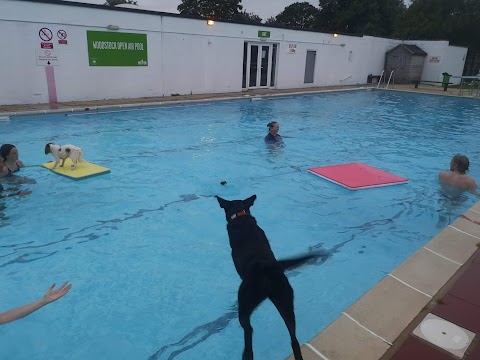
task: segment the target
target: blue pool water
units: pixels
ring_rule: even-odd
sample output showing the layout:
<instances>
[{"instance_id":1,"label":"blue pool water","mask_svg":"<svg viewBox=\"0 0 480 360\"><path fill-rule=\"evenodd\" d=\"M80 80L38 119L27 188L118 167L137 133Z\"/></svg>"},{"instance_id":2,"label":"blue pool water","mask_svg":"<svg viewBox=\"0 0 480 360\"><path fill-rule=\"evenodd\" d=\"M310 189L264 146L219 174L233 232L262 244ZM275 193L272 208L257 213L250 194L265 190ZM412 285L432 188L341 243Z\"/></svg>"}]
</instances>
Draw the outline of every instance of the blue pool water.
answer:
<instances>
[{"instance_id":1,"label":"blue pool water","mask_svg":"<svg viewBox=\"0 0 480 360\"><path fill-rule=\"evenodd\" d=\"M21 184L22 189L33 191L29 196L0 200L0 295L2 311L39 298L52 282L72 281L74 287L66 297L17 322L0 327L0 359L106 359L151 360L240 359L244 338L236 316L236 292L240 281L231 260L224 215L213 195L234 199L259 196L251 212L265 231L278 258L323 248L329 255L326 261L308 265L288 274L294 290L299 341L307 342L365 292L474 203L471 194L454 201L442 197L437 182L438 171L448 169L450 158L457 152L469 155L472 175L480 180L480 132L480 101L394 92L360 91L286 97L257 101L241 100L170 106L134 111L27 116L0 122L1 141L17 144L21 158L29 167L21 170L20 175L36 180L36 184ZM361 161L411 179L409 184L351 192L308 173L307 167ZM80 181L65 179L37 165L52 159L42 153L46 142L72 143L84 148L84 159L110 168L112 173ZM283 359L291 352L287 330L272 304L265 301L252 316L255 355L259 359ZM272 152L263 145L267 122L279 120L286 147ZM229 183L224 187L219 184L222 179Z\"/></svg>"}]
</instances>

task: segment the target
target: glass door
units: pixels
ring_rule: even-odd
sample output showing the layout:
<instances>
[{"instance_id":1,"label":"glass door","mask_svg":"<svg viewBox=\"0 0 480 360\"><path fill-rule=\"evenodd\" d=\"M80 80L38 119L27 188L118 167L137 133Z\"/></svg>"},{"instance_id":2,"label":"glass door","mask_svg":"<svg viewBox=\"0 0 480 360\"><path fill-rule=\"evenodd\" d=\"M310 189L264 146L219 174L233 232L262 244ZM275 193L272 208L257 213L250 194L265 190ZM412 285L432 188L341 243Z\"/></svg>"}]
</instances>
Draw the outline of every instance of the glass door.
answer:
<instances>
[{"instance_id":1,"label":"glass door","mask_svg":"<svg viewBox=\"0 0 480 360\"><path fill-rule=\"evenodd\" d=\"M273 54L277 52L271 50L276 49L276 44L254 43L246 43L244 55L244 60L243 87L248 89L255 88L267 88L274 85L273 84L275 77L275 70L273 66L274 61Z\"/></svg>"}]
</instances>

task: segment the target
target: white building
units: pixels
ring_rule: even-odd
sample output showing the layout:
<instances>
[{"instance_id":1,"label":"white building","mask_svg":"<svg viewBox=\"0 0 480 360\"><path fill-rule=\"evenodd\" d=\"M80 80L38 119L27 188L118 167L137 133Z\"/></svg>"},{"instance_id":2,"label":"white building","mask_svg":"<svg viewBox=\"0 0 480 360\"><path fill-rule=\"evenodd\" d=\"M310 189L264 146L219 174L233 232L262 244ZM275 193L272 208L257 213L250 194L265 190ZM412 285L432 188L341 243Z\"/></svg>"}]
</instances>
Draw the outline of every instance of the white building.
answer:
<instances>
[{"instance_id":1,"label":"white building","mask_svg":"<svg viewBox=\"0 0 480 360\"><path fill-rule=\"evenodd\" d=\"M54 0L0 0L0 49L0 105L144 97L207 93L234 92L256 88L273 88L282 89L320 86L365 84L369 74L379 75L384 67L385 53L402 41L367 36L359 37L293 30L262 25L248 25L218 21L209 26L206 20L188 18L177 15L122 7L113 9L102 6ZM441 81L443 71L460 77L463 70L467 49L448 45L448 41L407 41L417 45L427 53L422 80Z\"/></svg>"}]
</instances>

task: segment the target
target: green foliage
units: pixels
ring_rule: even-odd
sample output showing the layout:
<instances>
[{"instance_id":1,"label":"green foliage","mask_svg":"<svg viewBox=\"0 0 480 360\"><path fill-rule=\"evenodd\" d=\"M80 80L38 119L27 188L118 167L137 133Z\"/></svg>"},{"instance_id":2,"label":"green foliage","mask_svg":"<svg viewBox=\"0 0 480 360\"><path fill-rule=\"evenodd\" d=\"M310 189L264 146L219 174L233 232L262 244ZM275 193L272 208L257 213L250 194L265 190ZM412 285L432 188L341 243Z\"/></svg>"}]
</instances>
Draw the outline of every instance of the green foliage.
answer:
<instances>
[{"instance_id":1,"label":"green foliage","mask_svg":"<svg viewBox=\"0 0 480 360\"><path fill-rule=\"evenodd\" d=\"M241 12L243 8L241 4L241 0L182 0L182 3L176 9L183 15L191 15L200 16L217 20L239 20L241 16Z\"/></svg>"},{"instance_id":2,"label":"green foliage","mask_svg":"<svg viewBox=\"0 0 480 360\"><path fill-rule=\"evenodd\" d=\"M314 29L316 26L317 18L319 10L309 3L307 2L297 2L288 6L279 14L274 18L269 18L267 21L268 24L279 24L297 28L310 29Z\"/></svg>"},{"instance_id":3,"label":"green foliage","mask_svg":"<svg viewBox=\"0 0 480 360\"><path fill-rule=\"evenodd\" d=\"M247 13L245 10L239 14L238 20L248 23L257 24L262 23L262 18L261 18L257 15L253 13Z\"/></svg>"},{"instance_id":4,"label":"green foliage","mask_svg":"<svg viewBox=\"0 0 480 360\"><path fill-rule=\"evenodd\" d=\"M399 22L396 27L395 35L404 39L448 40L453 44L480 48L480 0L413 0L413 2Z\"/></svg>"},{"instance_id":5,"label":"green foliage","mask_svg":"<svg viewBox=\"0 0 480 360\"><path fill-rule=\"evenodd\" d=\"M406 7L403 0L319 0L319 7L318 20L316 24L316 29L334 32L342 32L356 34L363 34L367 35L388 37L394 32L394 26L397 22L398 17L405 13Z\"/></svg>"},{"instance_id":6,"label":"green foliage","mask_svg":"<svg viewBox=\"0 0 480 360\"><path fill-rule=\"evenodd\" d=\"M267 18L267 20L265 22L265 24L276 24L276 18L274 16Z\"/></svg>"},{"instance_id":7,"label":"green foliage","mask_svg":"<svg viewBox=\"0 0 480 360\"><path fill-rule=\"evenodd\" d=\"M137 1L133 0L105 0L107 1L103 4L106 6L113 6L111 7L121 4L128 4L137 5Z\"/></svg>"}]
</instances>

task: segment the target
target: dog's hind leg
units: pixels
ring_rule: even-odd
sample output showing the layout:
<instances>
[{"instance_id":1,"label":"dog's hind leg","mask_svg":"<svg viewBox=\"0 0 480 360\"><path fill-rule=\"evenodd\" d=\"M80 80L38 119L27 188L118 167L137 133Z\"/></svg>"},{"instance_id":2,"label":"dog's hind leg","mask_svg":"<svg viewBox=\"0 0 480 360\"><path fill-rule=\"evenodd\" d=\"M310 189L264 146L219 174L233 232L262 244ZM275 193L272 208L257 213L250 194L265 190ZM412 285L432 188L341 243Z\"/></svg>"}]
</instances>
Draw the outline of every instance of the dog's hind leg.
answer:
<instances>
[{"instance_id":1,"label":"dog's hind leg","mask_svg":"<svg viewBox=\"0 0 480 360\"><path fill-rule=\"evenodd\" d=\"M255 291L256 290L253 284L243 281L239 289L238 293L239 315L239 321L244 331L244 350L242 360L253 360L253 343L252 345L253 329L250 320L251 315L256 307L266 298L265 294L260 294Z\"/></svg>"},{"instance_id":2,"label":"dog's hind leg","mask_svg":"<svg viewBox=\"0 0 480 360\"><path fill-rule=\"evenodd\" d=\"M294 309L294 295L293 290L288 282L287 278L285 276L285 281L279 284L279 287L275 286L274 292L269 297L279 312L283 319L287 327L291 340L291 344L295 360L303 360L302 354L301 352L299 343L296 336L296 325Z\"/></svg>"}]
</instances>

